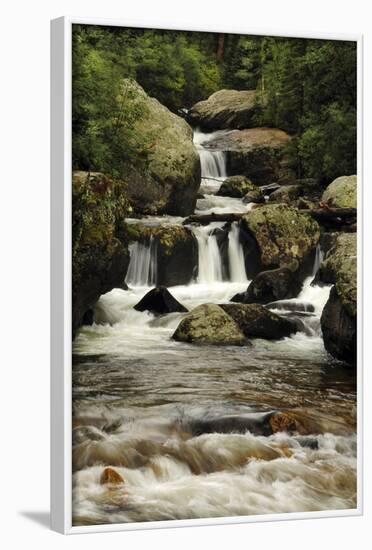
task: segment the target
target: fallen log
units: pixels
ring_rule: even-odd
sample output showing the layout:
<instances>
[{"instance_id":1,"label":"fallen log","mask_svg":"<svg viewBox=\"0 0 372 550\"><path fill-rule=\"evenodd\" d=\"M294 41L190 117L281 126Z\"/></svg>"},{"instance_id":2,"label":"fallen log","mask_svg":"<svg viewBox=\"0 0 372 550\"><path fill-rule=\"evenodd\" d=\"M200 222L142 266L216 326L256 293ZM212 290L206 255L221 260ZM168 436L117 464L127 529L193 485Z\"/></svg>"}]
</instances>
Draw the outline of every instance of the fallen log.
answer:
<instances>
[{"instance_id":1,"label":"fallen log","mask_svg":"<svg viewBox=\"0 0 372 550\"><path fill-rule=\"evenodd\" d=\"M300 212L304 214L308 214L322 225L330 224L333 226L353 225L356 223L357 209L353 208L321 208L317 209L301 209ZM207 225L213 222L232 222L239 221L244 215L249 215L249 212L244 213L223 213L197 214L191 215L183 221L184 225L195 223L202 225Z\"/></svg>"},{"instance_id":2,"label":"fallen log","mask_svg":"<svg viewBox=\"0 0 372 550\"><path fill-rule=\"evenodd\" d=\"M242 213L224 213L222 214L212 213L210 214L199 214L191 215L183 221L183 225L191 224L192 223L196 223L202 225L207 225L213 222L234 222L240 220L244 214Z\"/></svg>"},{"instance_id":3,"label":"fallen log","mask_svg":"<svg viewBox=\"0 0 372 550\"><path fill-rule=\"evenodd\" d=\"M317 221L321 225L335 226L352 225L356 224L357 214L357 208L331 208L327 208L311 209L307 209L301 210L302 213L311 215L311 217Z\"/></svg>"}]
</instances>

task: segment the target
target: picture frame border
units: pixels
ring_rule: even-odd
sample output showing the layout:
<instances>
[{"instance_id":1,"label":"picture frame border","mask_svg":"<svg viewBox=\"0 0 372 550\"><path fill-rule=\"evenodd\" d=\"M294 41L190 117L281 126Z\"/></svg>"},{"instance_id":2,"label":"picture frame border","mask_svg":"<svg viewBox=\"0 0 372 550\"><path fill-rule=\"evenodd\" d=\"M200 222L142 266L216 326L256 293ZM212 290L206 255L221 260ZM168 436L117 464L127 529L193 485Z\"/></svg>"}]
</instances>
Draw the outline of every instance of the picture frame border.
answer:
<instances>
[{"instance_id":1,"label":"picture frame border","mask_svg":"<svg viewBox=\"0 0 372 550\"><path fill-rule=\"evenodd\" d=\"M363 349L362 345L363 323L363 164L363 34L351 34L305 33L292 30L278 32L271 29L243 28L237 25L220 28L211 28L207 25L184 28L167 24L165 29L158 21L152 23L130 20L65 16L51 20L51 297L51 400L50 404L51 426L51 529L64 534L93 533L102 532L250 523L257 522L296 520L363 515L363 405L364 401L363 380ZM71 182L72 164L71 154L72 148L72 89L72 28L74 24L143 28L163 30L226 33L265 36L352 41L357 42L357 170L358 192L357 271L357 301L358 307L357 330L357 507L353 509L269 514L227 517L173 520L79 526L72 526L72 330L71 269L72 265L71 248L72 204Z\"/></svg>"}]
</instances>

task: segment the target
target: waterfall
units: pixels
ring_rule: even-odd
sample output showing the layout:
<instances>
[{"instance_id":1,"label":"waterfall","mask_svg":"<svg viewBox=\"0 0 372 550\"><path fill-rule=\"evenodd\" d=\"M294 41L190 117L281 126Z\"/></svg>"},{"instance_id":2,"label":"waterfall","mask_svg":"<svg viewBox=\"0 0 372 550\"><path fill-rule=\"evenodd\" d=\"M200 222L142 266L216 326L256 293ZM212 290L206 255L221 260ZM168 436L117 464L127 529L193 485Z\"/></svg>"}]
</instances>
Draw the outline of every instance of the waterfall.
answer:
<instances>
[{"instance_id":1,"label":"waterfall","mask_svg":"<svg viewBox=\"0 0 372 550\"><path fill-rule=\"evenodd\" d=\"M239 237L240 233L238 224L235 221L231 226L228 236L228 252L230 275L230 281L235 282L246 282L247 280L244 255L243 248Z\"/></svg>"},{"instance_id":2,"label":"waterfall","mask_svg":"<svg viewBox=\"0 0 372 550\"><path fill-rule=\"evenodd\" d=\"M130 245L129 249L130 253L130 261L125 281L127 284L135 286L151 286L156 285L157 265L157 250L156 243L153 236L151 235L148 243L136 242Z\"/></svg>"},{"instance_id":3,"label":"waterfall","mask_svg":"<svg viewBox=\"0 0 372 550\"><path fill-rule=\"evenodd\" d=\"M203 227L193 227L193 232L198 244L198 274L197 283L211 283L220 282L223 280L222 271L222 260L216 236L213 232L218 224L210 224L209 226Z\"/></svg>"},{"instance_id":4,"label":"waterfall","mask_svg":"<svg viewBox=\"0 0 372 550\"><path fill-rule=\"evenodd\" d=\"M205 134L195 129L194 136L194 143L199 153L201 166L202 187L202 191L213 193L217 192L222 181L227 177L226 170L226 160L225 153L221 151L212 151L204 148L203 144L215 138L215 137L222 132L216 132L208 134Z\"/></svg>"},{"instance_id":5,"label":"waterfall","mask_svg":"<svg viewBox=\"0 0 372 550\"><path fill-rule=\"evenodd\" d=\"M315 277L319 269L320 265L322 262L324 258L324 253L321 248L321 246L319 243L316 248L316 250L313 268L312 276Z\"/></svg>"}]
</instances>

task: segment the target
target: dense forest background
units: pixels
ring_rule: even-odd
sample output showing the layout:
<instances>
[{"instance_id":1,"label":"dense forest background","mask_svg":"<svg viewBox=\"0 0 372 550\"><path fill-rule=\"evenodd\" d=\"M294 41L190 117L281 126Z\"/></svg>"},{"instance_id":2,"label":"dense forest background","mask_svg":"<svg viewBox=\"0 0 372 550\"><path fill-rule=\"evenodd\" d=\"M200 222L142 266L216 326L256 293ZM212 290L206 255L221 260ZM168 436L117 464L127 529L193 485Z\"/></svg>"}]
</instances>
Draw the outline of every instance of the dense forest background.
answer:
<instances>
[{"instance_id":1,"label":"dense forest background","mask_svg":"<svg viewBox=\"0 0 372 550\"><path fill-rule=\"evenodd\" d=\"M74 25L73 33L73 168L102 171L112 175L123 174L129 151L133 151L133 147L128 145L136 139L132 124L140 114L126 104L121 88L123 78L133 78L150 94L174 112L190 107L219 89L257 90L258 107L255 122L257 126L270 126L280 128L294 136L290 152L298 177L315 177L327 183L336 176L356 173L356 42L241 35Z\"/></svg>"}]
</instances>

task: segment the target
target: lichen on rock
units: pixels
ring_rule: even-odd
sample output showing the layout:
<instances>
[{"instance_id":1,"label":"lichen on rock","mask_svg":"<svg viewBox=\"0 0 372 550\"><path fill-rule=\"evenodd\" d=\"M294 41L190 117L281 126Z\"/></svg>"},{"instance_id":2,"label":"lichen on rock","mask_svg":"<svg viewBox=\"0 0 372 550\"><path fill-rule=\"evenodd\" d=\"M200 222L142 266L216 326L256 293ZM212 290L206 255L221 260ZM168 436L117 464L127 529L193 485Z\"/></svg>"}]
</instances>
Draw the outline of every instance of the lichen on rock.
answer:
<instances>
[{"instance_id":1,"label":"lichen on rock","mask_svg":"<svg viewBox=\"0 0 372 550\"><path fill-rule=\"evenodd\" d=\"M192 310L180 323L173 335L174 340L190 343L216 345L244 345L246 342L246 338L234 320L220 307L214 304L203 304Z\"/></svg>"}]
</instances>

